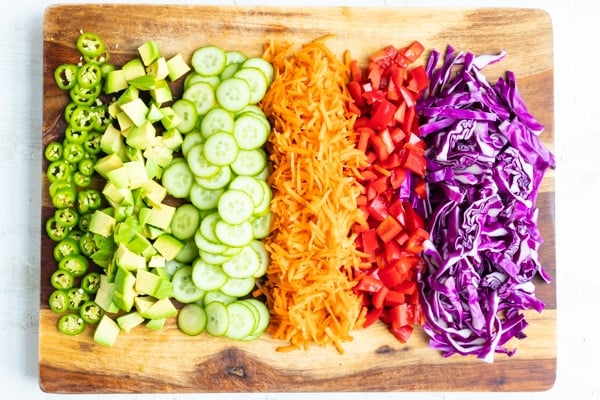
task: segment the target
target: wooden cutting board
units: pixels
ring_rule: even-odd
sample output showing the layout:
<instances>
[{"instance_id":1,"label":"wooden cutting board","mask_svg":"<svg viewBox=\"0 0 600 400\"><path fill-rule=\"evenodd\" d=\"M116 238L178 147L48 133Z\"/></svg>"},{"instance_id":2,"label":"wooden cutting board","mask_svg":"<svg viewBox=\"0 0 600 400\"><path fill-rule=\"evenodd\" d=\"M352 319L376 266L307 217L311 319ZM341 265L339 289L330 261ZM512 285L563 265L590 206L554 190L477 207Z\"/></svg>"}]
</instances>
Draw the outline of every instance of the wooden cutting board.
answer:
<instances>
[{"instance_id":1,"label":"wooden cutting board","mask_svg":"<svg viewBox=\"0 0 600 400\"><path fill-rule=\"evenodd\" d=\"M381 324L355 333L353 342L345 343L346 354L340 355L332 348L316 348L288 353L276 353L277 342L267 337L247 344L208 336L190 337L179 332L173 319L163 331L155 332L141 326L128 334L121 334L112 349L93 344L91 328L78 337L66 337L56 330L57 316L48 309L47 301L51 288L48 278L55 267L52 258L52 242L42 233L39 338L39 377L42 390L55 393L165 392L388 391L541 391L552 387L556 376L556 283L537 283L537 295L547 304L543 313L528 312L527 340L511 343L519 349L513 358L498 355L494 363L488 364L470 357L453 357L446 359L428 347L426 335L418 329L408 344L399 344ZM363 63L369 54L389 44L404 46L417 39L428 49L444 50L447 45L476 53L496 53L505 48L509 54L502 62L484 70L490 81L510 69L516 73L520 90L530 110L546 127L541 139L548 148L553 149L553 65L552 24L549 15L539 10L523 9L313 8L221 7L122 5L56 5L47 9L44 17L43 70L43 145L61 134L65 124L60 117L67 98L54 84L53 71L61 63L73 61L78 55L74 45L80 30L91 31L101 35L110 48L113 62L118 65L133 56L138 45L151 38L157 41L164 54L169 56L179 52L188 57L195 48L208 43L245 51L248 55L260 55L264 43L270 40L286 40L300 45L326 34L335 35L326 43L339 56L346 50ZM541 250L541 261L552 277L556 277L554 230L554 174L548 171L539 198L540 228L545 241ZM47 181L43 178L42 225L52 210L47 194Z\"/></svg>"}]
</instances>

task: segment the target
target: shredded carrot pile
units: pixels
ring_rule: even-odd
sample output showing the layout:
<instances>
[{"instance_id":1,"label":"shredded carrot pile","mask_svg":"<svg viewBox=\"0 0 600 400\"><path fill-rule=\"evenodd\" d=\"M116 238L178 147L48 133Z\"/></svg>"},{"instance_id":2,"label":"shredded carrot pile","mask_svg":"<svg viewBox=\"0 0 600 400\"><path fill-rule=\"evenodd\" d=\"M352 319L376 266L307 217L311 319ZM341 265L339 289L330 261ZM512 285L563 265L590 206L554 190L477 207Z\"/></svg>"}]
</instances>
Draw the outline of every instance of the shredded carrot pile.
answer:
<instances>
[{"instance_id":1,"label":"shredded carrot pile","mask_svg":"<svg viewBox=\"0 0 600 400\"><path fill-rule=\"evenodd\" d=\"M270 331L274 338L286 340L289 344L278 348L279 351L306 349L312 344L324 346L333 344L339 353L344 353L342 342L352 340L351 331L363 325L364 313L360 298L353 291L362 255L357 251L352 227L365 219L356 204L362 187L357 183L358 170L366 162L364 153L355 148L356 135L353 129L355 115L347 110L350 99L346 86L349 76L348 67L334 56L324 43L325 38L320 38L295 50L288 44L267 43L263 57L272 62L275 70L274 80L261 104L272 125L269 148L272 171L269 181L273 189L271 208L273 215L273 229L265 243L272 259L266 279L259 287L265 295L272 315Z\"/></svg>"}]
</instances>

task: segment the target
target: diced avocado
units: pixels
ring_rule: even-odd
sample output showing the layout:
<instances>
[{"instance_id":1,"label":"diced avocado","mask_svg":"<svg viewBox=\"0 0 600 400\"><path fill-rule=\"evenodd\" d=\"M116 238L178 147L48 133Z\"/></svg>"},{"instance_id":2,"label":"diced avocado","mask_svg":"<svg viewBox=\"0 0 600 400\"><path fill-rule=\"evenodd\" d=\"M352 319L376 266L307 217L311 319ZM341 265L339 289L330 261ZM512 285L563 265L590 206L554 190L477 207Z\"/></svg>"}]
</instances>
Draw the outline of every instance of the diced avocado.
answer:
<instances>
[{"instance_id":1,"label":"diced avocado","mask_svg":"<svg viewBox=\"0 0 600 400\"><path fill-rule=\"evenodd\" d=\"M105 313L100 320L95 330L94 335L94 341L99 344L109 347L113 346L120 332L119 325L111 318Z\"/></svg>"},{"instance_id":2,"label":"diced avocado","mask_svg":"<svg viewBox=\"0 0 600 400\"><path fill-rule=\"evenodd\" d=\"M136 295L134 287L136 278L134 274L122 267L118 267L115 278L115 290L113 296L113 300L119 309L124 311L129 312L133 306Z\"/></svg>"},{"instance_id":3,"label":"diced avocado","mask_svg":"<svg viewBox=\"0 0 600 400\"><path fill-rule=\"evenodd\" d=\"M144 228L144 235L148 238L153 240L164 233L165 233L165 230L155 227L151 225L145 225Z\"/></svg>"},{"instance_id":4,"label":"diced avocado","mask_svg":"<svg viewBox=\"0 0 600 400\"><path fill-rule=\"evenodd\" d=\"M114 304L113 300L113 296L115 285L116 284L108 281L106 275L102 274L100 278L100 285L95 297L95 301L105 312L112 313L118 312L118 307Z\"/></svg>"},{"instance_id":5,"label":"diced avocado","mask_svg":"<svg viewBox=\"0 0 600 400\"><path fill-rule=\"evenodd\" d=\"M105 130L101 137L101 141L100 145L102 150L107 154L120 153L124 145L123 138L120 130L116 128L110 123Z\"/></svg>"},{"instance_id":6,"label":"diced avocado","mask_svg":"<svg viewBox=\"0 0 600 400\"><path fill-rule=\"evenodd\" d=\"M158 254L152 256L148 263L148 267L153 269L154 272L158 275L163 278L168 277L168 275L163 275L162 273L165 269L166 259L162 256Z\"/></svg>"},{"instance_id":7,"label":"diced avocado","mask_svg":"<svg viewBox=\"0 0 600 400\"><path fill-rule=\"evenodd\" d=\"M135 289L138 294L149 295L154 296L154 294L157 290L160 284L161 278L158 276L146 270L138 270L136 276Z\"/></svg>"},{"instance_id":8,"label":"diced avocado","mask_svg":"<svg viewBox=\"0 0 600 400\"><path fill-rule=\"evenodd\" d=\"M124 167L127 169L129 177L129 188L134 189L141 188L149 179L145 167L144 162L140 160L135 161L131 161L124 164Z\"/></svg>"},{"instance_id":9,"label":"diced avocado","mask_svg":"<svg viewBox=\"0 0 600 400\"><path fill-rule=\"evenodd\" d=\"M166 318L163 318L159 319L152 319L147 322L146 325L149 329L155 330L159 330L163 329L166 321Z\"/></svg>"},{"instance_id":10,"label":"diced avocado","mask_svg":"<svg viewBox=\"0 0 600 400\"><path fill-rule=\"evenodd\" d=\"M143 154L146 159L154 162L160 167L164 168L170 164L173 159L173 151L163 144L161 140L157 140L154 145L145 149ZM156 138L159 139L160 137Z\"/></svg>"},{"instance_id":11,"label":"diced avocado","mask_svg":"<svg viewBox=\"0 0 600 400\"><path fill-rule=\"evenodd\" d=\"M169 102L173 100L173 96L170 88L168 84L165 80L158 80L154 89L149 92L151 96L157 104L163 104Z\"/></svg>"},{"instance_id":12,"label":"diced avocado","mask_svg":"<svg viewBox=\"0 0 600 400\"><path fill-rule=\"evenodd\" d=\"M135 309L136 309L138 313L142 316L144 316L145 311L149 309L157 300L155 298L148 296L137 296L134 300Z\"/></svg>"},{"instance_id":13,"label":"diced avocado","mask_svg":"<svg viewBox=\"0 0 600 400\"><path fill-rule=\"evenodd\" d=\"M120 244L126 245L135 238L138 233L138 229L137 218L127 218L121 223L117 227L114 233L114 238L115 243Z\"/></svg>"},{"instance_id":14,"label":"diced avocado","mask_svg":"<svg viewBox=\"0 0 600 400\"><path fill-rule=\"evenodd\" d=\"M137 255L142 256L145 260L149 260L151 256L157 253L156 249L154 248L152 244L148 239L138 232L136 234L128 244L127 242L127 248L132 252ZM146 266L144 263L143 270Z\"/></svg>"},{"instance_id":15,"label":"diced avocado","mask_svg":"<svg viewBox=\"0 0 600 400\"><path fill-rule=\"evenodd\" d=\"M150 64L154 62L161 56L158 44L154 40L150 39L145 42L137 48L139 54L142 61L145 66L149 66Z\"/></svg>"},{"instance_id":16,"label":"diced avocado","mask_svg":"<svg viewBox=\"0 0 600 400\"><path fill-rule=\"evenodd\" d=\"M156 289L154 295L158 299L162 299L169 298L173 296L173 286L172 282L168 278L168 274L166 277L162 277L160 281L159 285ZM167 270L164 268L157 268L156 270L165 272Z\"/></svg>"},{"instance_id":17,"label":"diced avocado","mask_svg":"<svg viewBox=\"0 0 600 400\"><path fill-rule=\"evenodd\" d=\"M172 128L162 133L162 141L170 150L174 151L178 150L181 146L183 142L183 137L180 131L176 128Z\"/></svg>"},{"instance_id":18,"label":"diced avocado","mask_svg":"<svg viewBox=\"0 0 600 400\"><path fill-rule=\"evenodd\" d=\"M122 69L124 70L126 80L129 81L138 77L143 76L146 74L145 68L143 63L140 58L134 58L129 61L123 65Z\"/></svg>"},{"instance_id":19,"label":"diced avocado","mask_svg":"<svg viewBox=\"0 0 600 400\"><path fill-rule=\"evenodd\" d=\"M142 125L132 127L129 131L126 140L126 144L136 149L144 150L150 147L154 144L156 136L156 129L152 123L145 119Z\"/></svg>"},{"instance_id":20,"label":"diced avocado","mask_svg":"<svg viewBox=\"0 0 600 400\"><path fill-rule=\"evenodd\" d=\"M88 229L92 232L100 235L104 237L108 237L112 235L114 229L116 224L115 218L100 210L96 210L91 216Z\"/></svg>"},{"instance_id":21,"label":"diced avocado","mask_svg":"<svg viewBox=\"0 0 600 400\"><path fill-rule=\"evenodd\" d=\"M180 251L184 248L185 244L173 236L169 234L163 234L156 238L153 244L154 248L168 261L174 259Z\"/></svg>"},{"instance_id":22,"label":"diced avocado","mask_svg":"<svg viewBox=\"0 0 600 400\"><path fill-rule=\"evenodd\" d=\"M134 126L134 122L131 119L127 113L121 110L117 114L116 118L120 129L123 136L126 137L128 136L128 132L131 127Z\"/></svg>"},{"instance_id":23,"label":"diced avocado","mask_svg":"<svg viewBox=\"0 0 600 400\"><path fill-rule=\"evenodd\" d=\"M154 180L149 180L141 187L142 193L143 198L147 200L151 206L160 205L167 195L167 191L161 184Z\"/></svg>"},{"instance_id":24,"label":"diced avocado","mask_svg":"<svg viewBox=\"0 0 600 400\"><path fill-rule=\"evenodd\" d=\"M158 80L163 80L167 78L169 71L165 57L160 57L153 62L153 63L148 66L146 70L147 74L153 76Z\"/></svg>"},{"instance_id":25,"label":"diced avocado","mask_svg":"<svg viewBox=\"0 0 600 400\"><path fill-rule=\"evenodd\" d=\"M155 206L151 208L148 215L146 219L146 223L155 227L165 230L169 228L176 209L175 207L162 203L162 204Z\"/></svg>"},{"instance_id":26,"label":"diced avocado","mask_svg":"<svg viewBox=\"0 0 600 400\"><path fill-rule=\"evenodd\" d=\"M146 269L146 258L132 251L127 247L131 245L131 243L127 244L120 243L115 253L115 259L118 266L122 269L130 271L135 271L139 269Z\"/></svg>"},{"instance_id":27,"label":"diced avocado","mask_svg":"<svg viewBox=\"0 0 600 400\"><path fill-rule=\"evenodd\" d=\"M145 320L137 311L133 311L129 313L119 316L116 321L121 330L125 332L129 332L138 325L142 324Z\"/></svg>"},{"instance_id":28,"label":"diced avocado","mask_svg":"<svg viewBox=\"0 0 600 400\"><path fill-rule=\"evenodd\" d=\"M146 117L147 120L153 123L160 121L163 117L163 115L160 109L155 103L151 103L148 110Z\"/></svg>"},{"instance_id":29,"label":"diced avocado","mask_svg":"<svg viewBox=\"0 0 600 400\"><path fill-rule=\"evenodd\" d=\"M125 73L122 69L114 69L116 70L109 71L105 79L105 93L110 94L118 92L127 89L128 85Z\"/></svg>"},{"instance_id":30,"label":"diced avocado","mask_svg":"<svg viewBox=\"0 0 600 400\"><path fill-rule=\"evenodd\" d=\"M174 316L177 314L177 310L169 298L166 298L158 300L143 312L139 313L144 317L148 319L154 319L169 318Z\"/></svg>"},{"instance_id":31,"label":"diced avocado","mask_svg":"<svg viewBox=\"0 0 600 400\"><path fill-rule=\"evenodd\" d=\"M161 123L165 129L169 130L177 127L181 122L181 117L179 117L171 107L167 106L160 109L163 114L163 118L161 119Z\"/></svg>"},{"instance_id":32,"label":"diced avocado","mask_svg":"<svg viewBox=\"0 0 600 400\"><path fill-rule=\"evenodd\" d=\"M177 80L191 70L191 68L185 61L180 52L172 57L167 61L167 65L169 72L169 80L173 81Z\"/></svg>"},{"instance_id":33,"label":"diced avocado","mask_svg":"<svg viewBox=\"0 0 600 400\"><path fill-rule=\"evenodd\" d=\"M121 109L131 120L138 127L142 125L146 122L146 116L149 110L148 106L145 103L142 99L138 97L126 103L120 105Z\"/></svg>"},{"instance_id":34,"label":"diced avocado","mask_svg":"<svg viewBox=\"0 0 600 400\"><path fill-rule=\"evenodd\" d=\"M106 179L108 172L117 168L123 166L123 161L118 155L114 154L109 154L101 158L96 161L94 168L97 173Z\"/></svg>"},{"instance_id":35,"label":"diced avocado","mask_svg":"<svg viewBox=\"0 0 600 400\"><path fill-rule=\"evenodd\" d=\"M129 189L130 182L129 181L129 175L128 170L125 166L125 163L121 167L117 168L111 170L106 173L106 177L110 183L114 185L117 189Z\"/></svg>"},{"instance_id":36,"label":"diced avocado","mask_svg":"<svg viewBox=\"0 0 600 400\"><path fill-rule=\"evenodd\" d=\"M127 103L137 98L139 98L139 89L134 86L128 86L128 88L121 94L117 100L117 104L120 106L122 104Z\"/></svg>"}]
</instances>

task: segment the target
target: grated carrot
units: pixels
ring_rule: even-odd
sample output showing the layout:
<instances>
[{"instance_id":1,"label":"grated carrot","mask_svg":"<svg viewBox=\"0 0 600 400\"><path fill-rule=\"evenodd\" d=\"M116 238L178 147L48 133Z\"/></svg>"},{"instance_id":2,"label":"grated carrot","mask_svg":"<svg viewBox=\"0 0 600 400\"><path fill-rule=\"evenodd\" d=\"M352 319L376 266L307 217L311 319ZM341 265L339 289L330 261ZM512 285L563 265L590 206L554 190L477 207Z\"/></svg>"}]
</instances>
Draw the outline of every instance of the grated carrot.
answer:
<instances>
[{"instance_id":1,"label":"grated carrot","mask_svg":"<svg viewBox=\"0 0 600 400\"><path fill-rule=\"evenodd\" d=\"M260 283L260 289L265 295L272 315L270 331L273 337L290 343L277 349L283 351L308 348L312 344L322 346L333 345L340 354L344 352L341 342L352 340L351 331L362 326L364 313L360 298L352 291L362 259L355 245L356 236L351 228L357 223L364 222L364 215L358 210L357 201L362 189L358 183L359 169L367 162L364 153L355 147L357 136L353 128L356 116L346 108L351 100L346 87L350 69L324 45L325 38L320 38L294 50L292 44L268 42L263 56L274 65L275 72L274 79L261 104L272 125L269 147L272 172L268 180L273 189L271 208L273 215L273 229L265 243L272 259L264 282Z\"/></svg>"}]
</instances>

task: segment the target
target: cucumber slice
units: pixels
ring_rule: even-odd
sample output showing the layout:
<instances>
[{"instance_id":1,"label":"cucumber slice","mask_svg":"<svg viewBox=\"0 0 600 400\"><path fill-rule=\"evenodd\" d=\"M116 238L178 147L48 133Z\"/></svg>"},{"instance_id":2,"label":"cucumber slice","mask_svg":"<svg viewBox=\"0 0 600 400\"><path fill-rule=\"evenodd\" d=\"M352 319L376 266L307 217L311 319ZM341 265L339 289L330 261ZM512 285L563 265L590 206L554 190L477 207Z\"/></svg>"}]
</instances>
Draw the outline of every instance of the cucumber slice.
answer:
<instances>
[{"instance_id":1,"label":"cucumber slice","mask_svg":"<svg viewBox=\"0 0 600 400\"><path fill-rule=\"evenodd\" d=\"M207 324L206 329L208 333L214 336L223 336L227 332L229 324L229 316L227 306L220 302L212 302L206 305L205 309L207 316Z\"/></svg>"},{"instance_id":2,"label":"cucumber slice","mask_svg":"<svg viewBox=\"0 0 600 400\"><path fill-rule=\"evenodd\" d=\"M215 190L224 188L228 185L231 180L232 173L231 172L231 168L226 165L220 168L218 173L211 177L206 178L200 177L195 177L195 182L199 185L207 189Z\"/></svg>"},{"instance_id":3,"label":"cucumber slice","mask_svg":"<svg viewBox=\"0 0 600 400\"><path fill-rule=\"evenodd\" d=\"M222 303L226 305L235 302L233 301L237 301L237 297L225 295L225 294L218 290L213 290L215 291L207 291L204 297L204 304L207 305L213 302L218 302Z\"/></svg>"},{"instance_id":4,"label":"cucumber slice","mask_svg":"<svg viewBox=\"0 0 600 400\"><path fill-rule=\"evenodd\" d=\"M189 100L195 104L197 111L198 116L201 116L205 114L212 108L216 105L215 90L209 83L205 82L196 82L187 88L183 93L182 98Z\"/></svg>"},{"instance_id":5,"label":"cucumber slice","mask_svg":"<svg viewBox=\"0 0 600 400\"><path fill-rule=\"evenodd\" d=\"M173 274L171 279L173 286L173 295L174 299L181 303L187 304L188 303L193 303L202 299L204 294L204 290L198 287L193 280L193 270L192 266L186 265L177 269Z\"/></svg>"},{"instance_id":6,"label":"cucumber slice","mask_svg":"<svg viewBox=\"0 0 600 400\"><path fill-rule=\"evenodd\" d=\"M215 176L216 174L220 172L220 167L216 165L209 162L204 155L204 144L197 144L191 148L188 153L187 160L188 165L193 174L197 177L208 178Z\"/></svg>"},{"instance_id":7,"label":"cucumber slice","mask_svg":"<svg viewBox=\"0 0 600 400\"><path fill-rule=\"evenodd\" d=\"M262 148L251 150L239 150L238 155L234 162L231 165L232 171L238 175L244 175L251 176L259 174L267 164L267 156Z\"/></svg>"},{"instance_id":8,"label":"cucumber slice","mask_svg":"<svg viewBox=\"0 0 600 400\"><path fill-rule=\"evenodd\" d=\"M191 303L183 306L179 311L177 318L177 323L178 327L185 335L196 336L202 333L206 327L208 318L205 310L199 305L195 303Z\"/></svg>"},{"instance_id":9,"label":"cucumber slice","mask_svg":"<svg viewBox=\"0 0 600 400\"><path fill-rule=\"evenodd\" d=\"M272 212L267 212L262 215L255 217L251 222L253 234L254 239L263 239L267 237L270 233L271 229L272 217Z\"/></svg>"},{"instance_id":10,"label":"cucumber slice","mask_svg":"<svg viewBox=\"0 0 600 400\"><path fill-rule=\"evenodd\" d=\"M189 197L192 204L200 210L211 210L216 208L218 204L218 200L225 191L225 189L218 189L214 190L203 187L194 182L190 191Z\"/></svg>"},{"instance_id":11,"label":"cucumber slice","mask_svg":"<svg viewBox=\"0 0 600 400\"><path fill-rule=\"evenodd\" d=\"M242 68L254 67L260 69L263 73L267 80L267 84L270 85L273 80L274 76L274 69L272 64L266 60L260 57L251 57L242 63Z\"/></svg>"},{"instance_id":12,"label":"cucumber slice","mask_svg":"<svg viewBox=\"0 0 600 400\"><path fill-rule=\"evenodd\" d=\"M228 79L234 76L236 72L240 69L241 65L242 64L236 63L229 63L231 64L227 64L219 76L220 79L223 80Z\"/></svg>"},{"instance_id":13,"label":"cucumber slice","mask_svg":"<svg viewBox=\"0 0 600 400\"><path fill-rule=\"evenodd\" d=\"M200 289L204 291L216 290L221 288L227 281L228 277L219 265L210 264L201 259L198 259L194 262L191 276L194 284Z\"/></svg>"},{"instance_id":14,"label":"cucumber slice","mask_svg":"<svg viewBox=\"0 0 600 400\"><path fill-rule=\"evenodd\" d=\"M220 82L216 89L216 100L225 109L232 112L236 112L248 105L251 97L251 89L246 80L239 78L233 77Z\"/></svg>"},{"instance_id":15,"label":"cucumber slice","mask_svg":"<svg viewBox=\"0 0 600 400\"><path fill-rule=\"evenodd\" d=\"M231 133L222 132L217 132L210 135L205 142L203 152L206 159L211 163L215 165L222 166L231 164L237 158L238 150L237 142Z\"/></svg>"},{"instance_id":16,"label":"cucumber slice","mask_svg":"<svg viewBox=\"0 0 600 400\"><path fill-rule=\"evenodd\" d=\"M204 143L205 139L199 131L193 131L186 134L184 138L181 146L181 150L185 158L187 158L189 153L190 149L196 145Z\"/></svg>"},{"instance_id":17,"label":"cucumber slice","mask_svg":"<svg viewBox=\"0 0 600 400\"><path fill-rule=\"evenodd\" d=\"M234 296L239 298L247 295L254 289L256 281L254 277L250 277L246 278L229 278L226 282L220 289L223 293L232 296Z\"/></svg>"},{"instance_id":18,"label":"cucumber slice","mask_svg":"<svg viewBox=\"0 0 600 400\"><path fill-rule=\"evenodd\" d=\"M219 76L205 76L193 71L185 78L184 83L184 91L192 85L199 82L203 82L208 83L211 87L216 88L221 80Z\"/></svg>"},{"instance_id":19,"label":"cucumber slice","mask_svg":"<svg viewBox=\"0 0 600 400\"><path fill-rule=\"evenodd\" d=\"M213 45L207 45L197 49L192 53L191 62L192 66L197 73L206 76L212 76L219 75L223 70L226 64L226 54L224 50L217 46Z\"/></svg>"},{"instance_id":20,"label":"cucumber slice","mask_svg":"<svg viewBox=\"0 0 600 400\"><path fill-rule=\"evenodd\" d=\"M185 244L183 248L177 255L174 260L186 264L191 264L199 255L198 249L192 236L192 238L185 240Z\"/></svg>"},{"instance_id":21,"label":"cucumber slice","mask_svg":"<svg viewBox=\"0 0 600 400\"><path fill-rule=\"evenodd\" d=\"M215 254L204 251L199 251L199 257L204 261L210 264L219 265L220 265L227 261L232 257L230 256L229 256L221 254Z\"/></svg>"},{"instance_id":22,"label":"cucumber slice","mask_svg":"<svg viewBox=\"0 0 600 400\"><path fill-rule=\"evenodd\" d=\"M246 244L238 254L234 256L228 261L222 264L223 271L230 277L235 278L242 278L253 277L260 266L259 256L252 246Z\"/></svg>"},{"instance_id":23,"label":"cucumber slice","mask_svg":"<svg viewBox=\"0 0 600 400\"><path fill-rule=\"evenodd\" d=\"M220 243L222 243L232 247L242 247L248 244L253 238L253 231L252 224L248 221L244 221L239 224L233 225L221 220L216 222L215 233Z\"/></svg>"},{"instance_id":24,"label":"cucumber slice","mask_svg":"<svg viewBox=\"0 0 600 400\"><path fill-rule=\"evenodd\" d=\"M255 313L244 303L238 301L227 305L227 311L229 318L229 325L224 335L230 339L239 340L249 335L254 331L256 324Z\"/></svg>"},{"instance_id":25,"label":"cucumber slice","mask_svg":"<svg viewBox=\"0 0 600 400\"><path fill-rule=\"evenodd\" d=\"M230 112L218 106L208 111L200 123L200 133L206 138L217 132L225 132L232 133L234 130L234 119Z\"/></svg>"},{"instance_id":26,"label":"cucumber slice","mask_svg":"<svg viewBox=\"0 0 600 400\"><path fill-rule=\"evenodd\" d=\"M171 106L175 113L181 120L176 127L181 133L187 133L192 131L195 127L198 121L198 116L197 109L195 105L190 99L183 99L176 100Z\"/></svg>"},{"instance_id":27,"label":"cucumber slice","mask_svg":"<svg viewBox=\"0 0 600 400\"><path fill-rule=\"evenodd\" d=\"M192 238L200 225L200 212L193 204L185 203L176 208L171 223L170 227L172 235L181 240L186 240Z\"/></svg>"},{"instance_id":28,"label":"cucumber slice","mask_svg":"<svg viewBox=\"0 0 600 400\"><path fill-rule=\"evenodd\" d=\"M194 238L196 245L200 251L204 251L215 254L222 254L229 248L225 245L220 243L213 242L209 240L203 236L200 229L195 233Z\"/></svg>"},{"instance_id":29,"label":"cucumber slice","mask_svg":"<svg viewBox=\"0 0 600 400\"><path fill-rule=\"evenodd\" d=\"M246 305L251 306L255 308L259 315L255 329L252 334L254 336L262 334L267 328L269 324L270 320L270 313L267 307L264 303L257 299L253 298L249 298L241 301Z\"/></svg>"},{"instance_id":30,"label":"cucumber slice","mask_svg":"<svg viewBox=\"0 0 600 400\"><path fill-rule=\"evenodd\" d=\"M234 189L229 189L224 192L219 199L217 208L222 220L232 225L237 225L249 220L252 215L254 209L254 205L252 199L249 195L242 191Z\"/></svg>"},{"instance_id":31,"label":"cucumber slice","mask_svg":"<svg viewBox=\"0 0 600 400\"><path fill-rule=\"evenodd\" d=\"M259 268L255 271L254 276L255 278L259 278L263 276L267 271L268 267L270 264L270 255L265 246L264 242L258 240L254 240L249 244L252 248L257 254L259 261Z\"/></svg>"},{"instance_id":32,"label":"cucumber slice","mask_svg":"<svg viewBox=\"0 0 600 400\"><path fill-rule=\"evenodd\" d=\"M250 176L236 176L229 184L228 189L236 189L242 191L251 196L255 208L256 207L261 204L265 195L263 186L261 184L258 179Z\"/></svg>"},{"instance_id":33,"label":"cucumber slice","mask_svg":"<svg viewBox=\"0 0 600 400\"><path fill-rule=\"evenodd\" d=\"M212 212L204 217L200 224L200 234L208 240L214 242L219 242L215 232L217 222L221 220L220 216L217 211Z\"/></svg>"},{"instance_id":34,"label":"cucumber slice","mask_svg":"<svg viewBox=\"0 0 600 400\"><path fill-rule=\"evenodd\" d=\"M271 188L268 183L264 180L258 179L259 184L263 187L263 197L262 201L259 205L255 206L254 213L255 216L261 216L270 211L270 203L272 199L272 192Z\"/></svg>"},{"instance_id":35,"label":"cucumber slice","mask_svg":"<svg viewBox=\"0 0 600 400\"><path fill-rule=\"evenodd\" d=\"M176 198L185 198L189 196L192 185L194 181L194 176L187 163L183 162L171 162L164 170L161 178L162 186L166 189L167 193Z\"/></svg>"},{"instance_id":36,"label":"cucumber slice","mask_svg":"<svg viewBox=\"0 0 600 400\"><path fill-rule=\"evenodd\" d=\"M237 50L227 50L225 51L226 59L226 63L227 65L234 64L240 64L240 65L245 61L247 60L247 56L243 53Z\"/></svg>"},{"instance_id":37,"label":"cucumber slice","mask_svg":"<svg viewBox=\"0 0 600 400\"><path fill-rule=\"evenodd\" d=\"M266 142L270 131L270 127L269 123L265 117L252 112L248 112L241 115L235 120L233 134L239 148L245 150L252 150L263 146Z\"/></svg>"},{"instance_id":38,"label":"cucumber slice","mask_svg":"<svg viewBox=\"0 0 600 400\"><path fill-rule=\"evenodd\" d=\"M267 78L262 70L254 67L243 67L234 74L234 77L241 78L245 80L249 84L250 90L250 98L247 104L256 104L260 102L264 96L267 90L268 86L268 82Z\"/></svg>"}]
</instances>

